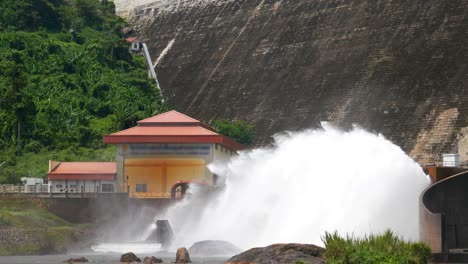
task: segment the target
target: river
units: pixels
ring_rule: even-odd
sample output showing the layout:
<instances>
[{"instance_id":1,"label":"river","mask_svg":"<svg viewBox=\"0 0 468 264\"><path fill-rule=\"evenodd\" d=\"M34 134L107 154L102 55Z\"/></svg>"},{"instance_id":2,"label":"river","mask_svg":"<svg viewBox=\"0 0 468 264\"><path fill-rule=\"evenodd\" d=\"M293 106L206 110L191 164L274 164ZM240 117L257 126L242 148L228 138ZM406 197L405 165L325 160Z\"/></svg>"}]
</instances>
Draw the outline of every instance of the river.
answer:
<instances>
[{"instance_id":1,"label":"river","mask_svg":"<svg viewBox=\"0 0 468 264\"><path fill-rule=\"evenodd\" d=\"M64 254L51 255L29 256L8 256L0 257L0 264L62 264L67 260L71 258L76 258L85 257L90 261L86 263L111 264L116 264L120 263L120 256L126 252L134 252L138 257L142 259L147 256L154 256L162 259L166 263L172 263L175 259L175 252L162 252L155 250L150 250L158 247L153 247L153 244L138 243L132 244L128 243L124 244L112 244L108 243L94 246L89 251ZM191 257L192 263L197 264L219 264L223 263L230 257L213 257L203 258Z\"/></svg>"}]
</instances>

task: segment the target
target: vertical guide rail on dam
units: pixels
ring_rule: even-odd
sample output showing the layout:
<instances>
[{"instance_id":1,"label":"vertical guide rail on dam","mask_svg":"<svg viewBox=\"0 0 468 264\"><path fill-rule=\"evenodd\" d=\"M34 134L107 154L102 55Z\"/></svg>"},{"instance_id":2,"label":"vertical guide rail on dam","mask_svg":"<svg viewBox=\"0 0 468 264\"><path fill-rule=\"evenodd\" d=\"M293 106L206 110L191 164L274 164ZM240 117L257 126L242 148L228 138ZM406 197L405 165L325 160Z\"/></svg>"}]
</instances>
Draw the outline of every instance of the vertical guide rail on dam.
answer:
<instances>
[{"instance_id":1,"label":"vertical guide rail on dam","mask_svg":"<svg viewBox=\"0 0 468 264\"><path fill-rule=\"evenodd\" d=\"M429 244L437 260L446 261L468 262L468 233L468 192L465 190L468 185L468 172L463 172L435 183L422 192L420 199L420 239Z\"/></svg>"},{"instance_id":2,"label":"vertical guide rail on dam","mask_svg":"<svg viewBox=\"0 0 468 264\"><path fill-rule=\"evenodd\" d=\"M161 100L164 104L164 99L161 87L156 74L150 55L147 45L144 43L142 43L143 50L145 55L145 57L147 64L148 68L152 78L154 79L158 90L159 90L161 96Z\"/></svg>"}]
</instances>

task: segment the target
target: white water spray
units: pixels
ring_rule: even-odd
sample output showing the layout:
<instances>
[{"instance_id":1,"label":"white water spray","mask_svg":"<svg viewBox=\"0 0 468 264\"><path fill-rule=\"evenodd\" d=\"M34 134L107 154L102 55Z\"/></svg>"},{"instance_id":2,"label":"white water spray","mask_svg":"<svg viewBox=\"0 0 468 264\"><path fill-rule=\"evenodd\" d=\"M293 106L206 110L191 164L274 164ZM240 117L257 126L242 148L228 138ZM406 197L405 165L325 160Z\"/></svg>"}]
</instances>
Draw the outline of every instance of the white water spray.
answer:
<instances>
[{"instance_id":1,"label":"white water spray","mask_svg":"<svg viewBox=\"0 0 468 264\"><path fill-rule=\"evenodd\" d=\"M325 125L323 129L277 135L274 147L258 149L242 153L227 164L211 164L210 169L226 179L226 187L221 193L208 199L200 197L196 190L189 198L170 209L167 216L176 232L176 246L190 246L193 242L210 239L228 240L245 249L255 246L264 246L269 244L293 242L322 244L321 237L326 231L361 236L390 229L407 239L418 240L418 196L430 181L420 167L398 147L380 135L375 135L356 127L347 133Z\"/></svg>"}]
</instances>

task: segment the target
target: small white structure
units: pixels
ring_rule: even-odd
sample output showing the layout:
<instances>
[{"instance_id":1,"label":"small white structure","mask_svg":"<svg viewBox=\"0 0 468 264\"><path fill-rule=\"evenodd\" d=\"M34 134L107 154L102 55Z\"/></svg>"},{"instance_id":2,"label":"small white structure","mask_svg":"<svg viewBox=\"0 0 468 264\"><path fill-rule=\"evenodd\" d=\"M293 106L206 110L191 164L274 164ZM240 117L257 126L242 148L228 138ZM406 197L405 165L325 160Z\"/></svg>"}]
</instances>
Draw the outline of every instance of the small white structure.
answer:
<instances>
[{"instance_id":1,"label":"small white structure","mask_svg":"<svg viewBox=\"0 0 468 264\"><path fill-rule=\"evenodd\" d=\"M141 48L141 44L137 39L136 37L129 37L131 38L127 38L126 41L131 43L131 45L129 49L130 51L139 52Z\"/></svg>"},{"instance_id":2,"label":"small white structure","mask_svg":"<svg viewBox=\"0 0 468 264\"><path fill-rule=\"evenodd\" d=\"M115 184L116 166L116 162L67 162L49 161L49 170L47 177L49 185L49 192L53 193L57 193L61 192L66 193L80 193L115 192L116 188Z\"/></svg>"},{"instance_id":3,"label":"small white structure","mask_svg":"<svg viewBox=\"0 0 468 264\"><path fill-rule=\"evenodd\" d=\"M41 192L48 192L48 185L44 183L42 178L24 177L22 177L21 180L25 188L24 187L24 192L28 193Z\"/></svg>"},{"instance_id":4,"label":"small white structure","mask_svg":"<svg viewBox=\"0 0 468 264\"><path fill-rule=\"evenodd\" d=\"M460 161L459 154L443 154L443 166L446 167L459 167L460 165Z\"/></svg>"}]
</instances>

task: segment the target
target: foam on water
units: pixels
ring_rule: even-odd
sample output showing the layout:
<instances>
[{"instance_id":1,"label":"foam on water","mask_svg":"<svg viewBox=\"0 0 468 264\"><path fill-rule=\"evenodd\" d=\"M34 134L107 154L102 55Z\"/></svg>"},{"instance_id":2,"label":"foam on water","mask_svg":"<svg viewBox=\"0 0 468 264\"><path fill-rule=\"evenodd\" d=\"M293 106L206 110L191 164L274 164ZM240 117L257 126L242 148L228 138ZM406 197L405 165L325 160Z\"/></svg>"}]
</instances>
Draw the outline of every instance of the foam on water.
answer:
<instances>
[{"instance_id":1,"label":"foam on water","mask_svg":"<svg viewBox=\"0 0 468 264\"><path fill-rule=\"evenodd\" d=\"M335 231L361 236L390 229L408 239L418 240L418 198L421 191L430 183L420 167L398 147L382 136L373 134L358 128L346 132L324 125L322 129L276 135L274 147L256 149L244 152L226 164L211 164L210 169L224 179L226 183L225 188L216 195L206 196L193 189L190 196L169 210L166 216L170 221L176 234L175 246L189 246L196 241L212 239L227 240L245 249L255 246L262 246L274 243L291 242L322 244L321 237L327 231Z\"/></svg>"},{"instance_id":2,"label":"foam on water","mask_svg":"<svg viewBox=\"0 0 468 264\"><path fill-rule=\"evenodd\" d=\"M91 249L95 252L108 253L112 252L113 253L122 253L132 252L136 254L151 253L157 252L161 249L160 244L154 243L132 243L103 243L92 246Z\"/></svg>"}]
</instances>

